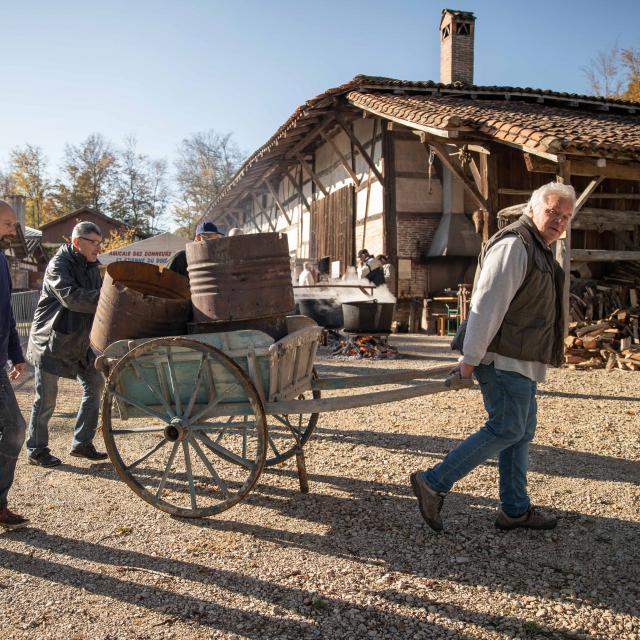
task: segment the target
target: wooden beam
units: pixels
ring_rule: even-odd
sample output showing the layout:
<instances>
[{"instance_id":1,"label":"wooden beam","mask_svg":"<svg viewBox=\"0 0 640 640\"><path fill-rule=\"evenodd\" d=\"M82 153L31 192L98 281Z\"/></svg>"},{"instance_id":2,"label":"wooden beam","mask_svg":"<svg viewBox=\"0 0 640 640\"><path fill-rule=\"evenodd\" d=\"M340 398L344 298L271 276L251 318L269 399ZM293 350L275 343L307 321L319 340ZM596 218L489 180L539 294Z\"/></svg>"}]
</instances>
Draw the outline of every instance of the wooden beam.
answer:
<instances>
[{"instance_id":1,"label":"wooden beam","mask_svg":"<svg viewBox=\"0 0 640 640\"><path fill-rule=\"evenodd\" d=\"M581 230L595 230L599 231L606 230L633 230L634 226L640 225L640 213L636 212L616 211L601 210L607 213L591 213L584 207L579 215L572 220L572 229Z\"/></svg>"},{"instance_id":2,"label":"wooden beam","mask_svg":"<svg viewBox=\"0 0 640 640\"><path fill-rule=\"evenodd\" d=\"M414 129L437 136L441 138L455 138L459 137L458 129L445 129L423 125L408 120L384 113L372 108L356 105L358 108L378 116L382 119L400 124L409 128Z\"/></svg>"},{"instance_id":3,"label":"wooden beam","mask_svg":"<svg viewBox=\"0 0 640 640\"><path fill-rule=\"evenodd\" d=\"M297 152L301 151L320 135L327 128L335 123L332 113L332 115L323 119L318 126L313 129L299 142L289 151L285 155L285 157L293 157Z\"/></svg>"},{"instance_id":4,"label":"wooden beam","mask_svg":"<svg viewBox=\"0 0 640 640\"><path fill-rule=\"evenodd\" d=\"M277 227L273 222L270 214L265 210L255 192L251 192L251 195L255 204L259 211L266 219L271 230L275 232Z\"/></svg>"},{"instance_id":5,"label":"wooden beam","mask_svg":"<svg viewBox=\"0 0 640 640\"><path fill-rule=\"evenodd\" d=\"M382 186L384 182L384 178L367 152L359 140L346 124L340 115L336 113L336 119L345 133L346 133L369 167ZM372 151L373 153L374 146L372 146Z\"/></svg>"},{"instance_id":6,"label":"wooden beam","mask_svg":"<svg viewBox=\"0 0 640 640\"><path fill-rule=\"evenodd\" d=\"M349 163L344 155L340 150L334 140L322 132L321 134L327 143L329 143L332 148L341 161L343 167L347 172L350 176L357 187L359 187L361 182L351 167Z\"/></svg>"},{"instance_id":7,"label":"wooden beam","mask_svg":"<svg viewBox=\"0 0 640 640\"><path fill-rule=\"evenodd\" d=\"M311 214L311 208L303 192L302 186L298 184L297 180L293 177L288 169L286 169L285 173L291 183L294 187L298 194L307 211Z\"/></svg>"},{"instance_id":8,"label":"wooden beam","mask_svg":"<svg viewBox=\"0 0 640 640\"><path fill-rule=\"evenodd\" d=\"M502 195L519 196L523 196L530 197L532 193L532 190L525 190L505 188L498 188L498 194Z\"/></svg>"},{"instance_id":9,"label":"wooden beam","mask_svg":"<svg viewBox=\"0 0 640 640\"><path fill-rule=\"evenodd\" d=\"M323 193L326 197L328 195L328 191L323 184L319 177L314 171L308 164L300 153L297 151L295 155L298 160L302 168L316 185Z\"/></svg>"},{"instance_id":10,"label":"wooden beam","mask_svg":"<svg viewBox=\"0 0 640 640\"><path fill-rule=\"evenodd\" d=\"M602 176L604 178L640 181L640 163L617 164L612 161L607 162L606 167L601 167L595 162L584 159L572 159L571 172L575 175L594 177ZM525 152L524 157L527 168L530 172L557 174L558 169L558 164L544 160Z\"/></svg>"},{"instance_id":11,"label":"wooden beam","mask_svg":"<svg viewBox=\"0 0 640 640\"><path fill-rule=\"evenodd\" d=\"M602 176L593 179L589 184L583 191L577 199L575 207L574 216L578 214L583 207L587 200L598 186L606 179Z\"/></svg>"},{"instance_id":12,"label":"wooden beam","mask_svg":"<svg viewBox=\"0 0 640 640\"><path fill-rule=\"evenodd\" d=\"M291 226L292 222L287 212L279 198L276 190L272 186L266 177L263 181L274 201L276 205L287 221L288 225Z\"/></svg>"},{"instance_id":13,"label":"wooden beam","mask_svg":"<svg viewBox=\"0 0 640 640\"><path fill-rule=\"evenodd\" d=\"M574 249L572 253L572 262L601 262L624 261L640 261L640 251L614 251L600 250Z\"/></svg>"},{"instance_id":14,"label":"wooden beam","mask_svg":"<svg viewBox=\"0 0 640 640\"><path fill-rule=\"evenodd\" d=\"M613 193L600 192L592 194L591 199L608 199L631 200L640 200L640 193Z\"/></svg>"},{"instance_id":15,"label":"wooden beam","mask_svg":"<svg viewBox=\"0 0 640 640\"><path fill-rule=\"evenodd\" d=\"M467 177L463 172L461 167L451 160L448 149L444 145L432 141L426 144L432 148L444 166L445 166L461 181L463 186L481 209L490 211L489 205L487 201L481 194L473 183Z\"/></svg>"}]
</instances>

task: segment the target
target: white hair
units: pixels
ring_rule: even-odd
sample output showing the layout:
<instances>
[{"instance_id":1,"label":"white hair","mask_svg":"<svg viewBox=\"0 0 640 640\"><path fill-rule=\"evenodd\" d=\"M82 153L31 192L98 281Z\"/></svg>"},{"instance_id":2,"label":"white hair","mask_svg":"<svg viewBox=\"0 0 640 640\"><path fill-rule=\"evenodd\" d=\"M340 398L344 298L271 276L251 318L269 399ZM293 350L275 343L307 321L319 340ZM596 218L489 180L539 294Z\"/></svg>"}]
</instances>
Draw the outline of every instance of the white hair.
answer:
<instances>
[{"instance_id":1,"label":"white hair","mask_svg":"<svg viewBox=\"0 0 640 640\"><path fill-rule=\"evenodd\" d=\"M99 226L93 222L87 221L78 223L73 229L72 234L72 239L78 238L91 233L98 235L102 238L102 232Z\"/></svg>"},{"instance_id":2,"label":"white hair","mask_svg":"<svg viewBox=\"0 0 640 640\"><path fill-rule=\"evenodd\" d=\"M231 237L240 235L244 235L244 233L242 229L236 227L231 229L228 234L228 237Z\"/></svg>"},{"instance_id":3,"label":"white hair","mask_svg":"<svg viewBox=\"0 0 640 640\"><path fill-rule=\"evenodd\" d=\"M575 211L576 195L573 186L555 182L551 182L540 187L533 192L529 201L525 209L528 215L532 216L533 212L545 207L547 203L547 198L551 195L556 195L561 199L570 201Z\"/></svg>"}]
</instances>

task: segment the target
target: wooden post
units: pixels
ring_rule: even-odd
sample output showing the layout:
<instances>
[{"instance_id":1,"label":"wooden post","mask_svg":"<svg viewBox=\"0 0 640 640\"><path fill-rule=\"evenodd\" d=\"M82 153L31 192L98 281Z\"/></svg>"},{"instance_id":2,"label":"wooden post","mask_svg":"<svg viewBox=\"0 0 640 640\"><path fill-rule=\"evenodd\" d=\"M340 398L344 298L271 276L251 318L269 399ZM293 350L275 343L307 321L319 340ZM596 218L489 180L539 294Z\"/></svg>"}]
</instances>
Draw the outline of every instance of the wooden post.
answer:
<instances>
[{"instance_id":1,"label":"wooden post","mask_svg":"<svg viewBox=\"0 0 640 640\"><path fill-rule=\"evenodd\" d=\"M397 295L398 289L397 223L396 210L396 183L394 137L394 132L383 127L382 134L383 198L383 251L393 266L394 281L391 288Z\"/></svg>"},{"instance_id":2,"label":"wooden post","mask_svg":"<svg viewBox=\"0 0 640 640\"><path fill-rule=\"evenodd\" d=\"M568 329L570 313L570 287L571 247L571 220L567 224L564 243L564 252L562 264L564 272L563 304L564 308L564 336L568 336ZM570 184L571 172L571 164L568 160L558 165L558 170L557 181L566 184Z\"/></svg>"}]
</instances>

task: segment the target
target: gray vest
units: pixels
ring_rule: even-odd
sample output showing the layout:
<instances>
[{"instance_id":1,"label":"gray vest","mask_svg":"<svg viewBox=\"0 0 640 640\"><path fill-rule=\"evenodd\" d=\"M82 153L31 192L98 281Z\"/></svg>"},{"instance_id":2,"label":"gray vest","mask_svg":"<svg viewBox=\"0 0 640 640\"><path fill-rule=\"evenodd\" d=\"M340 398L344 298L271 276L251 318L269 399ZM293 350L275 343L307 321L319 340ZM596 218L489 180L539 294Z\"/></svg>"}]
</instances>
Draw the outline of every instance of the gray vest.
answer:
<instances>
[{"instance_id":1,"label":"gray vest","mask_svg":"<svg viewBox=\"0 0 640 640\"><path fill-rule=\"evenodd\" d=\"M488 347L487 351L520 360L540 362L554 366L560 366L563 361L563 339L564 335L563 302L564 272L555 259L550 249L529 216L525 214L518 220L493 235L483 248L479 257L476 281L482 268L487 251L498 241L508 235L515 235L521 238L527 250L527 270L524 281L511 301L500 328Z\"/></svg>"}]
</instances>

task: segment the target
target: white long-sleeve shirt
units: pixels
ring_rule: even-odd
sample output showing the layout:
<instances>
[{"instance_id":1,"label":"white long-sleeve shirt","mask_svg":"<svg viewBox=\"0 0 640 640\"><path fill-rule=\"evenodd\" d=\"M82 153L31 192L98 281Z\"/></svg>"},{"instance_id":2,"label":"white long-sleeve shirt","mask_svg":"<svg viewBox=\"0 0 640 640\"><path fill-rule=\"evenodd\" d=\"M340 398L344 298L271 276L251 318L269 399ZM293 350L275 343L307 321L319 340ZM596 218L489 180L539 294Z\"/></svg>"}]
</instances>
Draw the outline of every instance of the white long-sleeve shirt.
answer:
<instances>
[{"instance_id":1,"label":"white long-sleeve shirt","mask_svg":"<svg viewBox=\"0 0 640 640\"><path fill-rule=\"evenodd\" d=\"M463 362L474 366L493 363L497 369L516 372L536 382L543 382L546 375L547 365L541 362L519 360L486 351L501 325L510 303L523 282L527 272L527 252L523 241L517 236L507 236L497 242L487 252L480 275L474 286L463 348L464 353Z\"/></svg>"}]
</instances>

